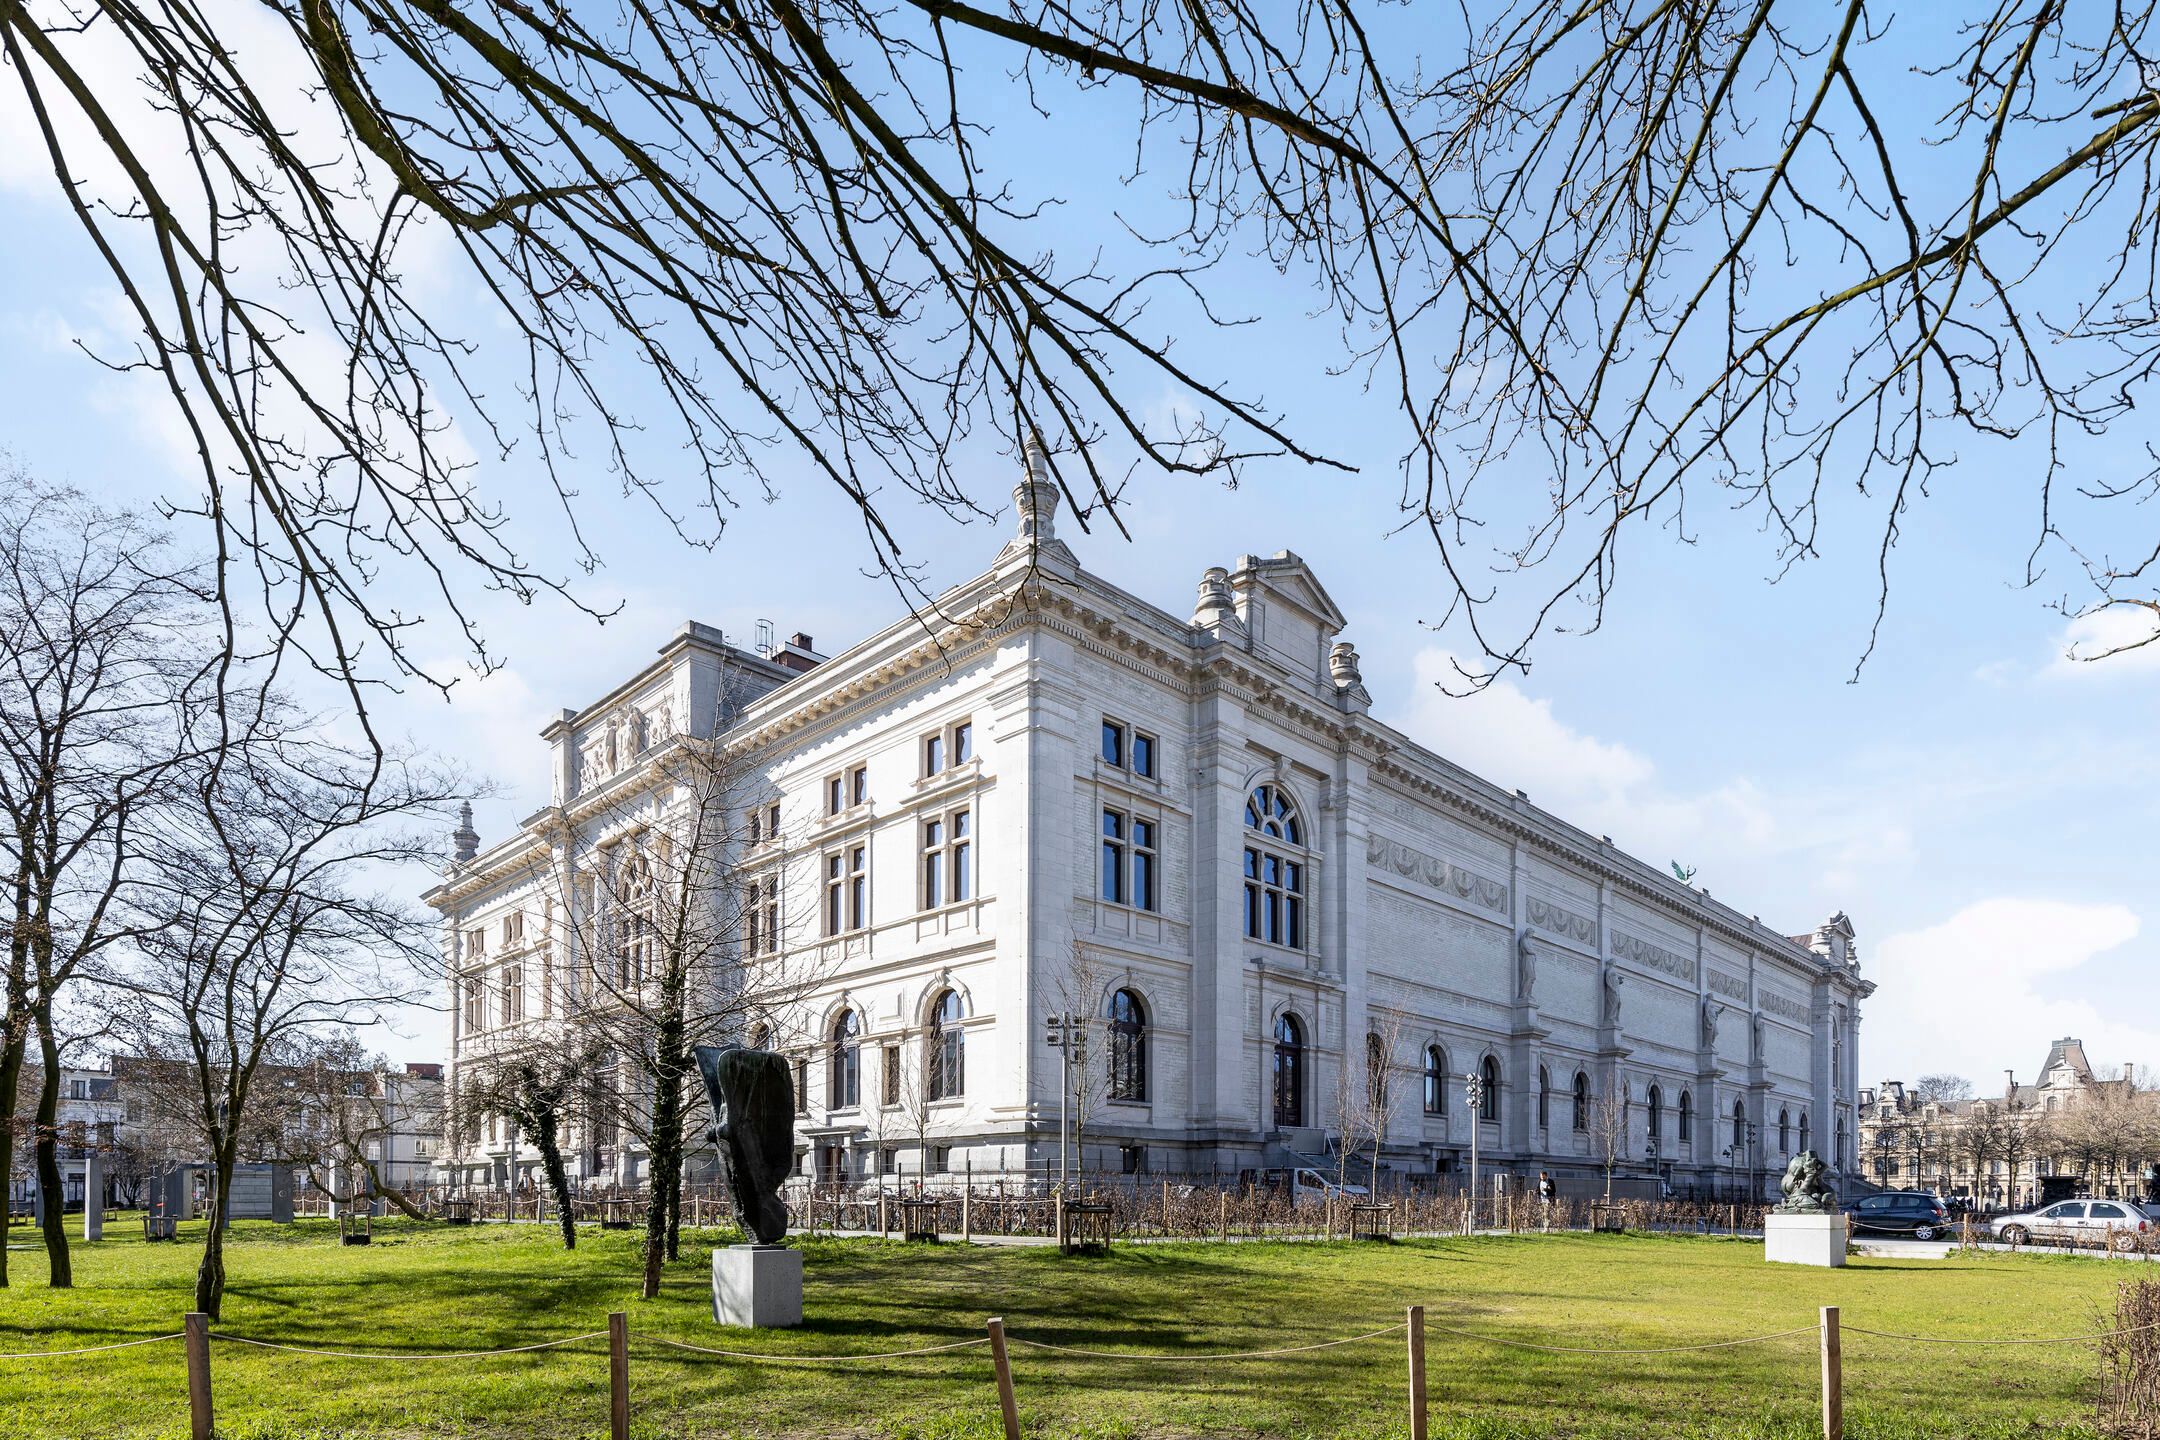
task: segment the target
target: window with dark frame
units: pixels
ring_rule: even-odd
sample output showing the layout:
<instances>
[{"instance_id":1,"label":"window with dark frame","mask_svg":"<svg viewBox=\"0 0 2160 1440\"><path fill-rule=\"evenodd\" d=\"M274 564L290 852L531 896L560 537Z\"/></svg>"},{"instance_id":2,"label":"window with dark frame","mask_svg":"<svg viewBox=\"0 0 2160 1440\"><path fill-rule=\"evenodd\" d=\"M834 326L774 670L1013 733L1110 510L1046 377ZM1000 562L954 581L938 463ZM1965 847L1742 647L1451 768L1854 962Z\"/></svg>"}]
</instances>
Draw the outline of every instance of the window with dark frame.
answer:
<instances>
[{"instance_id":1,"label":"window with dark frame","mask_svg":"<svg viewBox=\"0 0 2160 1440\"><path fill-rule=\"evenodd\" d=\"M1423 1110L1427 1116L1444 1116L1446 1109L1447 1062L1444 1050L1439 1045L1429 1045L1425 1051Z\"/></svg>"},{"instance_id":2,"label":"window with dark frame","mask_svg":"<svg viewBox=\"0 0 2160 1440\"><path fill-rule=\"evenodd\" d=\"M1110 1007L1110 1098L1117 1101L1142 1102L1147 1100L1146 1009L1139 996L1128 988L1121 988L1112 995Z\"/></svg>"},{"instance_id":3,"label":"window with dark frame","mask_svg":"<svg viewBox=\"0 0 2160 1440\"><path fill-rule=\"evenodd\" d=\"M965 1036L961 1027L962 1009L957 992L948 989L941 994L932 1008L926 1060L929 1072L928 1098L933 1102L962 1097L965 1087Z\"/></svg>"},{"instance_id":4,"label":"window with dark frame","mask_svg":"<svg viewBox=\"0 0 2160 1440\"><path fill-rule=\"evenodd\" d=\"M1274 1119L1278 1127L1296 1127L1304 1124L1304 1032L1302 1024L1295 1015L1285 1012L1275 1024L1272 1084Z\"/></svg>"},{"instance_id":5,"label":"window with dark frame","mask_svg":"<svg viewBox=\"0 0 2160 1440\"><path fill-rule=\"evenodd\" d=\"M832 1109L851 1109L859 1106L860 1023L854 1010L843 1010L835 1020L830 1036L831 1049L828 1070L828 1103Z\"/></svg>"},{"instance_id":6,"label":"window with dark frame","mask_svg":"<svg viewBox=\"0 0 2160 1440\"><path fill-rule=\"evenodd\" d=\"M1109 902L1123 904L1126 898L1125 841L1125 816L1121 811L1105 808L1101 816L1101 848L1099 874L1099 898Z\"/></svg>"},{"instance_id":7,"label":"window with dark frame","mask_svg":"<svg viewBox=\"0 0 2160 1440\"><path fill-rule=\"evenodd\" d=\"M881 1084L880 1103L886 1107L898 1106L901 1101L901 1051L897 1045L887 1044L881 1048Z\"/></svg>"},{"instance_id":8,"label":"window with dark frame","mask_svg":"<svg viewBox=\"0 0 2160 1440\"><path fill-rule=\"evenodd\" d=\"M1250 841L1244 848L1245 934L1250 938L1294 949L1304 949L1305 865L1303 859L1302 822L1295 808L1277 786L1263 783L1252 791L1244 813Z\"/></svg>"}]
</instances>

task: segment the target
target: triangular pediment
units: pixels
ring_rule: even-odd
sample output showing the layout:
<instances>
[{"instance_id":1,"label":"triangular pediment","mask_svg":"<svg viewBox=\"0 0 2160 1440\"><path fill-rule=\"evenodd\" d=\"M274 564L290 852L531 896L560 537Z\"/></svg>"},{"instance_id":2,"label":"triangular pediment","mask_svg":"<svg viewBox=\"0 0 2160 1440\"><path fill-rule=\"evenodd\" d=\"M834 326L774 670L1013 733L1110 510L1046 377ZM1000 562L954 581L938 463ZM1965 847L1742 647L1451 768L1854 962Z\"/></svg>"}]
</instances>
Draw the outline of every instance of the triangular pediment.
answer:
<instances>
[{"instance_id":1,"label":"triangular pediment","mask_svg":"<svg viewBox=\"0 0 2160 1440\"><path fill-rule=\"evenodd\" d=\"M1318 580L1308 563L1287 549L1265 559L1246 557L1240 568L1250 569L1276 599L1305 613L1331 635L1341 631L1348 619Z\"/></svg>"}]
</instances>

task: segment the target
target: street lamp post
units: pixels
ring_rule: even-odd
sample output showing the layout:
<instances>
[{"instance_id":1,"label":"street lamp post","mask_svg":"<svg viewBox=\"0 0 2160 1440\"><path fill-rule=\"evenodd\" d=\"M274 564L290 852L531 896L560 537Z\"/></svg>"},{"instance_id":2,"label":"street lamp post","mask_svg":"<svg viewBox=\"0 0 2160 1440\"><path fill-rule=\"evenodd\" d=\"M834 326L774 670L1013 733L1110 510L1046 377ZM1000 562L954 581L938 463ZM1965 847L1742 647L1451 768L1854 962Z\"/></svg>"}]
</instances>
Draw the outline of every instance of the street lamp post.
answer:
<instances>
[{"instance_id":1,"label":"street lamp post","mask_svg":"<svg viewBox=\"0 0 2160 1440\"><path fill-rule=\"evenodd\" d=\"M1473 1232L1476 1228L1479 1174L1478 1147L1480 1113L1485 1099L1483 1078L1478 1072L1471 1072L1465 1076L1466 1088L1466 1103L1470 1114L1471 1152L1469 1203L1466 1214L1467 1228Z\"/></svg>"},{"instance_id":2,"label":"street lamp post","mask_svg":"<svg viewBox=\"0 0 2160 1440\"><path fill-rule=\"evenodd\" d=\"M1047 1043L1061 1054L1060 1135L1060 1192L1068 1187L1071 1156L1071 1113L1075 1076L1085 1064L1087 1020L1082 1016L1066 1012L1048 1016Z\"/></svg>"}]
</instances>

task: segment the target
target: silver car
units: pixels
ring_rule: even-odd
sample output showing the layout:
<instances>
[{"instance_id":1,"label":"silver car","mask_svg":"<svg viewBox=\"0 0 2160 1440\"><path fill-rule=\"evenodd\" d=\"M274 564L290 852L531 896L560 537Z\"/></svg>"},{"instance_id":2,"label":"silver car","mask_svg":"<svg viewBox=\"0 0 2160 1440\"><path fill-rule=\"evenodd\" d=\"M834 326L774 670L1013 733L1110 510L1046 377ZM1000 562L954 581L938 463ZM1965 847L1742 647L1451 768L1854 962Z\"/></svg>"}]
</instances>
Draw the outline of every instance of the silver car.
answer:
<instances>
[{"instance_id":1,"label":"silver car","mask_svg":"<svg viewBox=\"0 0 2160 1440\"><path fill-rule=\"evenodd\" d=\"M2146 1213L2133 1202L2101 1200L2065 1200L2033 1211L2000 1216L1987 1223L1992 1234L2004 1243L2023 1244L2033 1241L2086 1244L2101 1244L2108 1233L2143 1232L2149 1223Z\"/></svg>"}]
</instances>

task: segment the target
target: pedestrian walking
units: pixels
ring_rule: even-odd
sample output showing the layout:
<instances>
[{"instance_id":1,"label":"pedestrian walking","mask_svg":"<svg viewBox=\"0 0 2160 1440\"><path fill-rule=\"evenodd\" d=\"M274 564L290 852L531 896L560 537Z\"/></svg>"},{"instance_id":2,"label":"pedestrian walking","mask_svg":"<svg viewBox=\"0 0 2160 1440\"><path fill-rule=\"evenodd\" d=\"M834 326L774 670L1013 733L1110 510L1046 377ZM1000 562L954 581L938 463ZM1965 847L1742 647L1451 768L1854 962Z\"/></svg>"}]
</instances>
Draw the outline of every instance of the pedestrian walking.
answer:
<instances>
[{"instance_id":1,"label":"pedestrian walking","mask_svg":"<svg viewBox=\"0 0 2160 1440\"><path fill-rule=\"evenodd\" d=\"M1538 1178L1537 1189L1541 1212L1541 1232L1549 1233L1553 1201L1555 1197L1555 1187L1549 1173L1541 1170Z\"/></svg>"}]
</instances>

